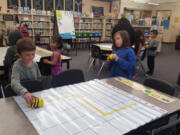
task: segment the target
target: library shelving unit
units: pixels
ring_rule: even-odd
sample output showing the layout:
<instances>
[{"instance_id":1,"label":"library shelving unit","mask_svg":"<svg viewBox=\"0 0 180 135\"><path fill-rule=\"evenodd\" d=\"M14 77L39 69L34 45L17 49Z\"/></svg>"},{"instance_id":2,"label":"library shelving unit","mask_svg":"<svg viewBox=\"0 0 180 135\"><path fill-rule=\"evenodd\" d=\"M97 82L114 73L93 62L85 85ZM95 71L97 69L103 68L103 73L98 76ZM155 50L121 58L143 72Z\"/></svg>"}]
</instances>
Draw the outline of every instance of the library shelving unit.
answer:
<instances>
[{"instance_id":1,"label":"library shelving unit","mask_svg":"<svg viewBox=\"0 0 180 135\"><path fill-rule=\"evenodd\" d=\"M111 19L109 18L104 20L106 21L103 23L105 23L104 32L104 36L103 36L105 41L111 41L112 40L111 37L111 33L114 26L118 23L118 19Z\"/></svg>"},{"instance_id":2,"label":"library shelving unit","mask_svg":"<svg viewBox=\"0 0 180 135\"><path fill-rule=\"evenodd\" d=\"M52 36L53 36L52 32L53 26L53 22L52 24L51 19L52 15L47 15L31 14L15 14L18 15L19 21L21 25L21 26L25 24L29 25L28 26L28 31L30 34L30 35L37 45L40 44L49 44L50 41Z\"/></svg>"},{"instance_id":3,"label":"library shelving unit","mask_svg":"<svg viewBox=\"0 0 180 135\"><path fill-rule=\"evenodd\" d=\"M75 27L76 36L81 43L82 40L82 42L90 38L92 39L90 40L98 40L98 42L100 37L101 39L103 32L103 18L96 18L80 17L74 17L74 21Z\"/></svg>"}]
</instances>

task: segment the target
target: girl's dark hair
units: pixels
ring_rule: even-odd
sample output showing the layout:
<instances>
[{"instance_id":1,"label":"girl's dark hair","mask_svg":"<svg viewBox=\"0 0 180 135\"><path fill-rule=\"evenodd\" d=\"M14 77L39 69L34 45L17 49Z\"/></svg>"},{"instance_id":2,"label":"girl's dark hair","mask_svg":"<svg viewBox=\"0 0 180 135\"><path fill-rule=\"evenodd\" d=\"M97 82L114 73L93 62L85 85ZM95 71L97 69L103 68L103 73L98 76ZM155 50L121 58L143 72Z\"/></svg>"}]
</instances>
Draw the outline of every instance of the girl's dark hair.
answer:
<instances>
[{"instance_id":1,"label":"girl's dark hair","mask_svg":"<svg viewBox=\"0 0 180 135\"><path fill-rule=\"evenodd\" d=\"M136 30L135 35L135 45L141 43L144 45L145 40L144 33L140 30Z\"/></svg>"},{"instance_id":2,"label":"girl's dark hair","mask_svg":"<svg viewBox=\"0 0 180 135\"><path fill-rule=\"evenodd\" d=\"M131 25L129 21L129 20L124 17L123 17L118 21L118 25L125 25L123 24L127 25Z\"/></svg>"},{"instance_id":3,"label":"girl's dark hair","mask_svg":"<svg viewBox=\"0 0 180 135\"><path fill-rule=\"evenodd\" d=\"M134 50L136 55L137 55L139 49L139 45L142 44L143 47L145 43L145 39L144 34L141 30L136 30L135 35L135 46Z\"/></svg>"},{"instance_id":4,"label":"girl's dark hair","mask_svg":"<svg viewBox=\"0 0 180 135\"><path fill-rule=\"evenodd\" d=\"M130 45L133 45L134 43L135 37L135 33L134 29L131 25L129 21L129 20L124 17L122 18L117 22L119 23L115 25L113 29L111 34L113 39L114 35L116 32L124 30L128 32L130 40Z\"/></svg>"},{"instance_id":5,"label":"girl's dark hair","mask_svg":"<svg viewBox=\"0 0 180 135\"><path fill-rule=\"evenodd\" d=\"M121 30L123 31L119 31L114 34L113 39L113 50L116 50L128 47L130 46L130 42L129 35L127 31ZM122 39L122 46L120 48L116 47L115 42L115 37L116 35L120 35Z\"/></svg>"},{"instance_id":6,"label":"girl's dark hair","mask_svg":"<svg viewBox=\"0 0 180 135\"><path fill-rule=\"evenodd\" d=\"M58 45L58 49L62 49L63 45L63 41L61 36L54 36L52 39L52 41L57 43Z\"/></svg>"}]
</instances>

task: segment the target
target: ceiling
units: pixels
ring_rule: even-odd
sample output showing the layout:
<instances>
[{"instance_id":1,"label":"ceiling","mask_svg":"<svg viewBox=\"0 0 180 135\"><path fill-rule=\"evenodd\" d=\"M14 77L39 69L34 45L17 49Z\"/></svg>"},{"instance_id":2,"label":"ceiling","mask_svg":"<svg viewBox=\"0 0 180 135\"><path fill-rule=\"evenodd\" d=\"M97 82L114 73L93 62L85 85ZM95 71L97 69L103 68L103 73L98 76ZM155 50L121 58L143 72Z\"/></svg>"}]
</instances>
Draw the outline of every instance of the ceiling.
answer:
<instances>
[{"instance_id":1,"label":"ceiling","mask_svg":"<svg viewBox=\"0 0 180 135\"><path fill-rule=\"evenodd\" d=\"M157 4L171 2L180 2L180 0L129 0L132 1L139 3L157 3ZM104 1L108 2L113 1L118 1L116 0L94 0L97 1Z\"/></svg>"},{"instance_id":2,"label":"ceiling","mask_svg":"<svg viewBox=\"0 0 180 135\"><path fill-rule=\"evenodd\" d=\"M156 3L161 3L174 2L178 2L179 1L180 3L180 0L130 0L133 1L140 3L149 3L147 2Z\"/></svg>"}]
</instances>

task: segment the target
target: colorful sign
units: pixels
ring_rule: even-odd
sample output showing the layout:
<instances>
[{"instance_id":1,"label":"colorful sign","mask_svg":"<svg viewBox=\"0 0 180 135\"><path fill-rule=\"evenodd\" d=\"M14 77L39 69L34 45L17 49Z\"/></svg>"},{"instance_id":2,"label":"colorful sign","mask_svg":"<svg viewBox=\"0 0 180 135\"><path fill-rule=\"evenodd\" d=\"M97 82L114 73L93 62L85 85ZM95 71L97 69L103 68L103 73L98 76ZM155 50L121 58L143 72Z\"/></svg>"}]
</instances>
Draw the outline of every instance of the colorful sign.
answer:
<instances>
[{"instance_id":1,"label":"colorful sign","mask_svg":"<svg viewBox=\"0 0 180 135\"><path fill-rule=\"evenodd\" d=\"M141 91L151 97L155 99L161 101L159 102L167 103L171 103L175 101L175 99L171 98L160 93L159 93L153 89L148 89L142 85L140 84L129 80L121 77L117 78L114 79L117 81L119 81L124 84L134 89L134 90L138 90Z\"/></svg>"}]
</instances>

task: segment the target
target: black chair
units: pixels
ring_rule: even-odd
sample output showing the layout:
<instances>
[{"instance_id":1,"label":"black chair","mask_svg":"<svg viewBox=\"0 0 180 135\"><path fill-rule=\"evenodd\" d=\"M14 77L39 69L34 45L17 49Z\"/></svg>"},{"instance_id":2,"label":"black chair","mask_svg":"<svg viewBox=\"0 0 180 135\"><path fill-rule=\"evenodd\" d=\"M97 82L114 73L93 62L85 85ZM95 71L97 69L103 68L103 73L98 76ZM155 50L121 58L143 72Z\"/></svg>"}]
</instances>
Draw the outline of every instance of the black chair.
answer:
<instances>
[{"instance_id":1,"label":"black chair","mask_svg":"<svg viewBox=\"0 0 180 135\"><path fill-rule=\"evenodd\" d=\"M174 96L175 92L175 89L172 85L165 81L157 79L151 78L147 78L144 82L143 84L146 86L147 86L160 91L169 95Z\"/></svg>"},{"instance_id":2,"label":"black chair","mask_svg":"<svg viewBox=\"0 0 180 135\"><path fill-rule=\"evenodd\" d=\"M38 64L41 74L41 75L46 76L50 76L51 74L51 65L47 64L44 63L43 60L46 59L50 60L50 56L46 56L48 57L41 57L40 62Z\"/></svg>"},{"instance_id":3,"label":"black chair","mask_svg":"<svg viewBox=\"0 0 180 135\"><path fill-rule=\"evenodd\" d=\"M92 59L93 58L89 66L88 72L97 58L98 59L102 61L102 64L98 72L98 76L99 75L102 69L105 64L107 59L107 55L108 55L105 51L101 51L99 46L93 45L92 44L91 55Z\"/></svg>"},{"instance_id":4,"label":"black chair","mask_svg":"<svg viewBox=\"0 0 180 135\"><path fill-rule=\"evenodd\" d=\"M32 93L33 92L35 92L40 91L44 89L41 81L35 80L26 80L28 81L23 81L22 80L21 85L27 89L28 91ZM5 97L17 96L17 94L12 90L11 85L12 84L7 84L9 85L6 85L4 89L4 93Z\"/></svg>"},{"instance_id":5,"label":"black chair","mask_svg":"<svg viewBox=\"0 0 180 135\"><path fill-rule=\"evenodd\" d=\"M70 70L64 71L60 73L56 76L53 76L52 79L52 84L51 82L53 88L57 87L67 85L78 83L83 82L85 81L83 72L81 70L73 69L74 70Z\"/></svg>"}]
</instances>

